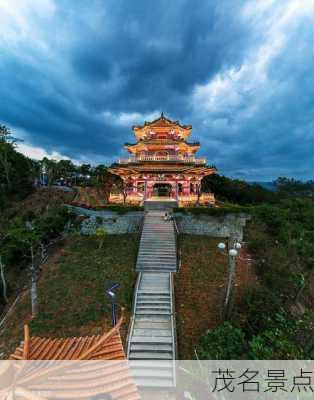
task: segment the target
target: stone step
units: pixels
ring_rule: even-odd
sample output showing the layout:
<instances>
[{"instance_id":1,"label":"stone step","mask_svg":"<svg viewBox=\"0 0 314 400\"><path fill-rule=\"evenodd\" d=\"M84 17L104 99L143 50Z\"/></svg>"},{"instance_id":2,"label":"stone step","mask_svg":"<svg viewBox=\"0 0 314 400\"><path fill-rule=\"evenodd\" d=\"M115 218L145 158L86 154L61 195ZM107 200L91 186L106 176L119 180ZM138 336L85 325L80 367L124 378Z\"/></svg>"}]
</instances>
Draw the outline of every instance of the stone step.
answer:
<instances>
[{"instance_id":1,"label":"stone step","mask_svg":"<svg viewBox=\"0 0 314 400\"><path fill-rule=\"evenodd\" d=\"M159 259L152 261L154 260L144 259L146 260L142 260L136 264L139 265L154 265L158 266L169 265L175 265L175 262L172 260L157 260Z\"/></svg>"},{"instance_id":2,"label":"stone step","mask_svg":"<svg viewBox=\"0 0 314 400\"><path fill-rule=\"evenodd\" d=\"M173 371L172 367L168 368L169 369L162 368L158 369L152 368L145 369L141 368L131 367L131 370L133 377L138 378L136 377L141 377L146 378L144 377L159 378L172 378L173 376Z\"/></svg>"},{"instance_id":3,"label":"stone step","mask_svg":"<svg viewBox=\"0 0 314 400\"><path fill-rule=\"evenodd\" d=\"M164 267L166 268L158 267L137 267L136 270L140 272L154 272L158 271L163 272L167 272L171 273L172 272L176 272L176 267Z\"/></svg>"},{"instance_id":4,"label":"stone step","mask_svg":"<svg viewBox=\"0 0 314 400\"><path fill-rule=\"evenodd\" d=\"M165 306L171 304L170 299L159 299L141 298L137 298L137 305L142 306L156 305L160 305Z\"/></svg>"},{"instance_id":5,"label":"stone step","mask_svg":"<svg viewBox=\"0 0 314 400\"><path fill-rule=\"evenodd\" d=\"M145 344L139 343L141 344L131 344L130 350L132 351L141 352L172 352L172 345L170 344Z\"/></svg>"},{"instance_id":6,"label":"stone step","mask_svg":"<svg viewBox=\"0 0 314 400\"><path fill-rule=\"evenodd\" d=\"M171 314L167 314L169 315L136 315L135 321L138 322L148 322L152 323L159 322L167 322L171 323ZM139 329L141 329L140 327Z\"/></svg>"},{"instance_id":7,"label":"stone step","mask_svg":"<svg viewBox=\"0 0 314 400\"><path fill-rule=\"evenodd\" d=\"M142 243L146 241L149 242L147 241L154 243L162 242L175 243L175 239L173 235L165 236L166 235L153 234L151 235L144 235L140 241L140 243Z\"/></svg>"},{"instance_id":8,"label":"stone step","mask_svg":"<svg viewBox=\"0 0 314 400\"><path fill-rule=\"evenodd\" d=\"M159 282L156 278L156 281L147 281L141 282L140 287L140 289L147 288L145 289L150 289L153 287L159 287L163 290L161 291L168 291L169 289L169 282L167 282L160 280Z\"/></svg>"},{"instance_id":9,"label":"stone step","mask_svg":"<svg viewBox=\"0 0 314 400\"><path fill-rule=\"evenodd\" d=\"M154 281L150 281L146 280L147 281L142 281L140 284L140 289L144 288L148 288L151 286L161 286L163 289L163 291L168 290L169 290L169 282L167 281L161 280L163 279L158 280L156 277ZM150 272L153 273L155 272Z\"/></svg>"},{"instance_id":10,"label":"stone step","mask_svg":"<svg viewBox=\"0 0 314 400\"><path fill-rule=\"evenodd\" d=\"M154 329L165 330L163 329L169 330L171 329L171 325L168 321L158 322L148 321L144 321L138 320L140 321L135 321L134 326L135 329Z\"/></svg>"},{"instance_id":11,"label":"stone step","mask_svg":"<svg viewBox=\"0 0 314 400\"><path fill-rule=\"evenodd\" d=\"M168 289L169 289L169 280L164 278L163 276L158 276L155 274L163 275L164 273L153 272L151 273L147 273L144 275L156 275L152 278L148 277L142 278L140 284L142 285L140 286L146 285L146 286L158 284L158 285L162 285Z\"/></svg>"},{"instance_id":12,"label":"stone step","mask_svg":"<svg viewBox=\"0 0 314 400\"><path fill-rule=\"evenodd\" d=\"M144 229L142 231L142 237L146 236L147 235L153 235L166 236L170 236L174 237L175 236L175 232L174 229L169 227L161 229L154 229L150 227L144 227Z\"/></svg>"},{"instance_id":13,"label":"stone step","mask_svg":"<svg viewBox=\"0 0 314 400\"><path fill-rule=\"evenodd\" d=\"M161 292L159 293L164 292L164 293L168 292L168 288L166 289L158 287L149 287L151 288L146 288L145 291L147 293L151 293L155 295L156 293ZM142 294L141 292L140 295Z\"/></svg>"},{"instance_id":14,"label":"stone step","mask_svg":"<svg viewBox=\"0 0 314 400\"><path fill-rule=\"evenodd\" d=\"M140 249L144 249L148 250L150 249L163 250L170 250L174 251L176 245L169 241L154 241L150 240L152 241L145 241L140 243Z\"/></svg>"},{"instance_id":15,"label":"stone step","mask_svg":"<svg viewBox=\"0 0 314 400\"><path fill-rule=\"evenodd\" d=\"M170 331L162 329L160 330L155 330L153 331L149 329L147 329L137 328L133 330L133 333L134 337L143 336L156 339L156 338L161 337L172 337L172 332L173 331L169 330ZM132 336L131 342L135 341L132 339L134 339Z\"/></svg>"},{"instance_id":16,"label":"stone step","mask_svg":"<svg viewBox=\"0 0 314 400\"><path fill-rule=\"evenodd\" d=\"M171 312L171 306L169 305L137 305L136 308L136 314L143 311L146 311L146 313L155 313L156 311L160 311Z\"/></svg>"},{"instance_id":17,"label":"stone step","mask_svg":"<svg viewBox=\"0 0 314 400\"><path fill-rule=\"evenodd\" d=\"M163 243L159 242L147 241L145 242L141 242L140 245L140 250L144 250L142 249L149 250L153 250L158 251L162 250L169 251L175 251L175 246L174 244L167 241Z\"/></svg>"},{"instance_id":18,"label":"stone step","mask_svg":"<svg viewBox=\"0 0 314 400\"><path fill-rule=\"evenodd\" d=\"M173 361L165 360L130 360L129 359L128 364L131 369L141 370L139 369L148 369L152 370L156 369L159 370L172 369L173 367Z\"/></svg>"},{"instance_id":19,"label":"stone step","mask_svg":"<svg viewBox=\"0 0 314 400\"><path fill-rule=\"evenodd\" d=\"M175 241L174 237L168 237L170 238L160 236L158 235L153 235L150 237L145 237L144 235L140 241L140 244L147 243L145 242L156 244L161 243L172 244L173 246L175 245Z\"/></svg>"},{"instance_id":20,"label":"stone step","mask_svg":"<svg viewBox=\"0 0 314 400\"><path fill-rule=\"evenodd\" d=\"M147 250L154 250L158 251L162 250L169 251L175 251L175 245L168 241L164 242L160 241L156 241L156 242L151 241L149 242L142 242L140 245L140 250L144 249Z\"/></svg>"},{"instance_id":21,"label":"stone step","mask_svg":"<svg viewBox=\"0 0 314 400\"><path fill-rule=\"evenodd\" d=\"M173 379L169 379L163 378L165 379L158 378L154 379L139 377L135 379L135 384L139 387L143 387L162 388L169 388L174 387L174 384Z\"/></svg>"},{"instance_id":22,"label":"stone step","mask_svg":"<svg viewBox=\"0 0 314 400\"><path fill-rule=\"evenodd\" d=\"M148 230L147 228L142 231L142 238L147 237L157 237L155 236L164 237L175 238L175 234L174 231L170 230Z\"/></svg>"},{"instance_id":23,"label":"stone step","mask_svg":"<svg viewBox=\"0 0 314 400\"><path fill-rule=\"evenodd\" d=\"M142 304L153 302L153 303L162 304L166 304L170 303L170 298L169 296L165 297L148 296L144 295L138 295L137 298L137 302L140 303L144 303Z\"/></svg>"},{"instance_id":24,"label":"stone step","mask_svg":"<svg viewBox=\"0 0 314 400\"><path fill-rule=\"evenodd\" d=\"M155 261L162 262L170 260L171 261L176 261L177 258L173 255L166 255L162 254L158 255L154 255L150 254L152 255L139 255L137 259L138 260L142 260L140 259L147 261L151 259L154 259Z\"/></svg>"},{"instance_id":25,"label":"stone step","mask_svg":"<svg viewBox=\"0 0 314 400\"><path fill-rule=\"evenodd\" d=\"M143 229L141 238L142 239L148 236L151 237L151 236L155 237L159 237L161 238L165 237L174 238L175 240L175 232L176 231L167 229L168 230L153 230L146 228Z\"/></svg>"},{"instance_id":26,"label":"stone step","mask_svg":"<svg viewBox=\"0 0 314 400\"><path fill-rule=\"evenodd\" d=\"M142 263L138 263L136 268L139 269L144 269L144 271L146 267L149 271L149 269L158 270L168 269L172 270L176 270L176 263L171 262L167 263L153 263L155 262L146 263L140 262Z\"/></svg>"},{"instance_id":27,"label":"stone step","mask_svg":"<svg viewBox=\"0 0 314 400\"><path fill-rule=\"evenodd\" d=\"M152 296L137 296L137 302L139 303L146 304L150 303L163 304L169 304L170 302L170 297L160 297L156 298L155 296L151 297Z\"/></svg>"},{"instance_id":28,"label":"stone step","mask_svg":"<svg viewBox=\"0 0 314 400\"><path fill-rule=\"evenodd\" d=\"M162 234L154 232L150 233L143 233L143 235L141 241L145 239L146 240L150 239L151 240L170 240L175 241L175 238L173 233L168 234L164 233Z\"/></svg>"},{"instance_id":29,"label":"stone step","mask_svg":"<svg viewBox=\"0 0 314 400\"><path fill-rule=\"evenodd\" d=\"M143 249L139 251L138 256L144 256L142 255L152 256L156 255L157 256L171 257L175 257L176 259L176 252L173 250L167 251L163 249L159 249L149 250Z\"/></svg>"},{"instance_id":30,"label":"stone step","mask_svg":"<svg viewBox=\"0 0 314 400\"><path fill-rule=\"evenodd\" d=\"M169 275L167 274L153 273L151 274L142 274L141 281L150 280L161 279L169 281L170 279Z\"/></svg>"},{"instance_id":31,"label":"stone step","mask_svg":"<svg viewBox=\"0 0 314 400\"><path fill-rule=\"evenodd\" d=\"M169 291L167 290L161 291L155 290L139 289L138 292L138 294L146 296L147 295L154 295L169 296Z\"/></svg>"},{"instance_id":32,"label":"stone step","mask_svg":"<svg viewBox=\"0 0 314 400\"><path fill-rule=\"evenodd\" d=\"M157 254L157 255L161 254L168 255L176 256L176 254L177 254L173 248L162 248L164 247L152 248L147 246L140 248L139 254L146 253L150 254L149 255L153 254Z\"/></svg>"},{"instance_id":33,"label":"stone step","mask_svg":"<svg viewBox=\"0 0 314 400\"><path fill-rule=\"evenodd\" d=\"M142 352L130 351L129 358L130 359L137 359L156 360L163 360L161 359L171 360L173 356L173 353L171 352L164 353L146 352Z\"/></svg>"},{"instance_id":34,"label":"stone step","mask_svg":"<svg viewBox=\"0 0 314 400\"><path fill-rule=\"evenodd\" d=\"M177 260L174 258L170 259L166 259L154 258L150 259L147 257L148 258L138 260L137 265L137 267L141 265L146 265L148 266L153 265L157 266L162 265L160 266L166 265L170 265L175 267L177 263Z\"/></svg>"},{"instance_id":35,"label":"stone step","mask_svg":"<svg viewBox=\"0 0 314 400\"><path fill-rule=\"evenodd\" d=\"M155 316L160 315L171 315L170 309L169 311L165 310L138 310L137 312L136 310L136 315L144 315L148 316L151 315Z\"/></svg>"},{"instance_id":36,"label":"stone step","mask_svg":"<svg viewBox=\"0 0 314 400\"><path fill-rule=\"evenodd\" d=\"M158 309L169 309L171 304L170 302L163 302L165 303L156 302L152 304L148 304L147 302L140 302L142 303L137 303L136 308L139 309L145 310L146 309L153 309L151 310Z\"/></svg>"},{"instance_id":37,"label":"stone step","mask_svg":"<svg viewBox=\"0 0 314 400\"><path fill-rule=\"evenodd\" d=\"M138 297L137 302L137 306L150 306L161 305L163 306L170 305L170 299L163 300L153 299L139 299Z\"/></svg>"}]
</instances>

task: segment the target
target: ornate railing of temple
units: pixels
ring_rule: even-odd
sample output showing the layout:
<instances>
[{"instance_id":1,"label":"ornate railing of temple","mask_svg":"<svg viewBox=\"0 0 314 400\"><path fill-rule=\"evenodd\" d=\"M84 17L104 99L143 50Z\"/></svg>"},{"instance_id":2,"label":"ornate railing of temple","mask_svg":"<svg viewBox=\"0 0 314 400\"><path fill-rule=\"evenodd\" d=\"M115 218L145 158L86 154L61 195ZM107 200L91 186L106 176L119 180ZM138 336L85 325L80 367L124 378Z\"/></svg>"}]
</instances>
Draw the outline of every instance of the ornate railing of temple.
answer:
<instances>
[{"instance_id":1,"label":"ornate railing of temple","mask_svg":"<svg viewBox=\"0 0 314 400\"><path fill-rule=\"evenodd\" d=\"M121 159L119 160L119 164L126 164L139 162L148 161L159 162L157 161L168 162L166 161L172 162L200 164L206 164L206 159L204 158L200 158L198 159L194 157L182 157L167 155L169 156L145 156L131 157L127 159Z\"/></svg>"}]
</instances>

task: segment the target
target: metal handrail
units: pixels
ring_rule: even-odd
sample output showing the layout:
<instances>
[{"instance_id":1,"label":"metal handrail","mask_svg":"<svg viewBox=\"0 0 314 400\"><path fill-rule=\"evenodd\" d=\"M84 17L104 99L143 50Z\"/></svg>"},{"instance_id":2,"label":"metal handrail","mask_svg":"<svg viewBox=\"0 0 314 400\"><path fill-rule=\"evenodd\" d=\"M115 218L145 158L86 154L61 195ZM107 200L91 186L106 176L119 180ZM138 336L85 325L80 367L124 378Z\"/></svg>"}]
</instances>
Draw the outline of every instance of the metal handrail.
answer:
<instances>
[{"instance_id":1,"label":"metal handrail","mask_svg":"<svg viewBox=\"0 0 314 400\"><path fill-rule=\"evenodd\" d=\"M138 292L142 276L142 274L143 273L139 272L137 278L136 284L135 287L135 291L133 301L132 311L131 322L129 325L129 328L127 338L127 358L129 359L130 350L132 334L133 334L134 324L135 319L136 315L136 307L138 295Z\"/></svg>"},{"instance_id":2,"label":"metal handrail","mask_svg":"<svg viewBox=\"0 0 314 400\"><path fill-rule=\"evenodd\" d=\"M173 273L170 272L170 291L171 311L171 328L172 338L173 358L173 382L175 387L176 385L176 367L177 349L177 345L176 326L175 309L174 298L173 293L174 295Z\"/></svg>"}]
</instances>

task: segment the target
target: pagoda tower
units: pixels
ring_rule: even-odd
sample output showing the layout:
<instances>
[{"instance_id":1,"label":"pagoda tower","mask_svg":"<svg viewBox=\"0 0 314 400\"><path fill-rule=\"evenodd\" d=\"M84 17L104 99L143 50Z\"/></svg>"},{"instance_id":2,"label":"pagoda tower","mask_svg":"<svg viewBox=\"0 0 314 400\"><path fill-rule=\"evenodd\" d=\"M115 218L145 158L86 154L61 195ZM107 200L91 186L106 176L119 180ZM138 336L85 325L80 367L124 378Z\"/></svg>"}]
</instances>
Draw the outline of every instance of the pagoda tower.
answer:
<instances>
[{"instance_id":1,"label":"pagoda tower","mask_svg":"<svg viewBox=\"0 0 314 400\"><path fill-rule=\"evenodd\" d=\"M191 133L192 125L182 125L177 121L173 121L165 117L163 112L159 118L151 122L146 122L141 126L133 126L133 131L137 140L134 144L127 143L123 145L130 154L129 159L122 159L111 166L110 172L121 177L124 181L128 197L139 202L146 200L174 199L183 205L201 200L210 203L214 203L214 196L210 194L200 196L201 181L204 176L216 173L216 168L207 166L205 158L196 158L195 154L200 149L200 142L187 142Z\"/></svg>"}]
</instances>

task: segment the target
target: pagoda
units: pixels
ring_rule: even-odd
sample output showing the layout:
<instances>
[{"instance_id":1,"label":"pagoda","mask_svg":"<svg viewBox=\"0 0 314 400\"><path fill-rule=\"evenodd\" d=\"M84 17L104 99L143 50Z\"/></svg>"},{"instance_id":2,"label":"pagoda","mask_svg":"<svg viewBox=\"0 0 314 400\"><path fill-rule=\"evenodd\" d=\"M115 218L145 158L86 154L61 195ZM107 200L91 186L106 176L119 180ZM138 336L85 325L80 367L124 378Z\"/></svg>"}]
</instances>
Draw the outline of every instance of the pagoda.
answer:
<instances>
[{"instance_id":1,"label":"pagoda","mask_svg":"<svg viewBox=\"0 0 314 400\"><path fill-rule=\"evenodd\" d=\"M175 200L181 205L193 205L197 202L206 203L214 203L214 194L201 194L201 180L207 175L216 173L216 168L207 166L205 158L196 158L195 154L200 149L200 142L187 142L191 133L192 125L182 125L177 121L173 121L165 117L163 112L160 117L151 122L146 122L141 126L133 126L133 131L136 138L136 143L127 143L123 146L130 154L129 158L120 160L111 166L110 172L121 177L123 180L129 202L140 203L146 200Z\"/></svg>"}]
</instances>

